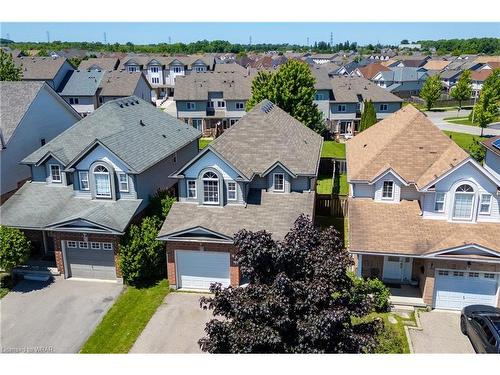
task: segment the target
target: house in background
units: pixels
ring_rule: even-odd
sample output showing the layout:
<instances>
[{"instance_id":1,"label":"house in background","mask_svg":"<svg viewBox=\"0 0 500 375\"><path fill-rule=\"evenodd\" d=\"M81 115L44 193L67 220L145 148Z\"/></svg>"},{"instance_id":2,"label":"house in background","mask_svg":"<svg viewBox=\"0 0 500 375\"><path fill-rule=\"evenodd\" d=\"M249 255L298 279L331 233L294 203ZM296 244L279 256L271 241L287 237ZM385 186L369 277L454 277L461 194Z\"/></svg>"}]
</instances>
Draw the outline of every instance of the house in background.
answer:
<instances>
[{"instance_id":1,"label":"house in background","mask_svg":"<svg viewBox=\"0 0 500 375\"><path fill-rule=\"evenodd\" d=\"M483 164L484 168L493 174L496 178L500 180L500 136L489 138L481 142L486 149L486 153L485 158Z\"/></svg>"},{"instance_id":2,"label":"house in background","mask_svg":"<svg viewBox=\"0 0 500 375\"><path fill-rule=\"evenodd\" d=\"M206 136L217 136L225 129L229 128L245 115L246 103L251 95L251 77L247 74L227 72L209 72L205 73L194 73L187 76L177 78L176 87L174 97L178 118L200 130Z\"/></svg>"},{"instance_id":3,"label":"house in background","mask_svg":"<svg viewBox=\"0 0 500 375\"><path fill-rule=\"evenodd\" d=\"M444 91L449 94L452 88L455 86L463 71L464 70L446 70L439 74L442 82Z\"/></svg>"},{"instance_id":4,"label":"house in background","mask_svg":"<svg viewBox=\"0 0 500 375\"><path fill-rule=\"evenodd\" d=\"M174 203L159 233L159 239L166 242L168 278L171 287L182 289L207 290L212 282L219 282L224 286L238 286L242 282L239 269L234 260L235 250L233 243L233 235L241 229L254 231L265 230L272 233L274 239L283 239L300 214L306 214L312 219L314 215L315 186L323 138L269 101L265 100L258 104L230 129L215 140L193 159L171 176L179 181L179 202Z\"/></svg>"},{"instance_id":5,"label":"house in background","mask_svg":"<svg viewBox=\"0 0 500 375\"><path fill-rule=\"evenodd\" d=\"M1 171L0 186L0 203L2 203L18 189L31 176L29 167L19 164L24 158L54 138L80 120L78 113L68 104L46 83L42 81L23 81L13 82L5 81L0 83L0 140L1 144L0 155L1 162L0 167ZM31 213L36 214L37 210Z\"/></svg>"},{"instance_id":6,"label":"house in background","mask_svg":"<svg viewBox=\"0 0 500 375\"><path fill-rule=\"evenodd\" d=\"M78 70L82 71L89 70L111 71L117 69L120 61L117 57L101 57L99 58L90 58L86 60L82 60L79 66L78 65Z\"/></svg>"},{"instance_id":7,"label":"house in background","mask_svg":"<svg viewBox=\"0 0 500 375\"><path fill-rule=\"evenodd\" d=\"M382 71L390 71L390 69L379 63L374 63L364 66L362 66L358 67L349 75L357 77L362 77L367 79L370 80L377 74Z\"/></svg>"},{"instance_id":8,"label":"house in background","mask_svg":"<svg viewBox=\"0 0 500 375\"><path fill-rule=\"evenodd\" d=\"M492 71L493 70L486 69L484 70L472 71L470 76L472 83L472 98L479 98L480 93L483 87L484 81L491 75Z\"/></svg>"},{"instance_id":9,"label":"house in background","mask_svg":"<svg viewBox=\"0 0 500 375\"><path fill-rule=\"evenodd\" d=\"M136 72L120 71L111 71L105 72L100 84L101 89L98 95L99 97L99 105L100 105L109 101L130 96L136 96L147 102L151 103L152 99L151 94L152 88L142 72Z\"/></svg>"},{"instance_id":10,"label":"house in background","mask_svg":"<svg viewBox=\"0 0 500 375\"><path fill-rule=\"evenodd\" d=\"M69 72L62 89L58 94L69 104L83 117L84 117L93 112L99 105L100 84L105 72L98 70L74 70L76 71Z\"/></svg>"},{"instance_id":11,"label":"house in background","mask_svg":"<svg viewBox=\"0 0 500 375\"><path fill-rule=\"evenodd\" d=\"M413 95L418 95L425 81L429 77L424 68L408 67L394 67L387 71L381 71L374 76L371 80L377 85L402 98L407 98Z\"/></svg>"},{"instance_id":12,"label":"house in background","mask_svg":"<svg viewBox=\"0 0 500 375\"><path fill-rule=\"evenodd\" d=\"M30 240L47 255L54 255L58 270L67 277L116 280L121 275L116 263L120 238L124 233L130 222L139 215L149 203L149 198L159 189L170 189L177 181L169 176L198 153L198 140L201 134L196 130L137 97L129 97L108 102L36 151L23 159L23 163L31 167L32 181L23 185L2 207L2 225L24 230Z\"/></svg>"},{"instance_id":13,"label":"house in background","mask_svg":"<svg viewBox=\"0 0 500 375\"><path fill-rule=\"evenodd\" d=\"M484 168L440 130L423 113L409 105L347 141L347 177L349 185L349 251L357 257L357 274L364 277L377 277L389 283L416 285L424 303L434 308L457 310L471 304L500 306L499 282L500 278L500 181L489 169Z\"/></svg>"},{"instance_id":14,"label":"house in background","mask_svg":"<svg viewBox=\"0 0 500 375\"><path fill-rule=\"evenodd\" d=\"M66 77L68 72L74 70L73 66L68 62L66 58L58 57L59 58L43 57L14 57L13 60L16 66L20 67L22 72L22 80L27 81L45 81L53 90L58 90L65 77Z\"/></svg>"}]
</instances>

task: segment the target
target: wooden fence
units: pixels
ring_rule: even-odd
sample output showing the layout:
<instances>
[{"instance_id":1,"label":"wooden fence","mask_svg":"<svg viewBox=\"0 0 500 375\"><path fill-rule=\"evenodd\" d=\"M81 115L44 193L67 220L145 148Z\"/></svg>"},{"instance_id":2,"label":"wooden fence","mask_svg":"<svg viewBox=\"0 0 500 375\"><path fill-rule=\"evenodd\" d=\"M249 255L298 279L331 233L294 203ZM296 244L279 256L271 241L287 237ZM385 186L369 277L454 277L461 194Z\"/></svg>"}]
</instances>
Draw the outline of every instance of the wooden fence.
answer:
<instances>
[{"instance_id":1,"label":"wooden fence","mask_svg":"<svg viewBox=\"0 0 500 375\"><path fill-rule=\"evenodd\" d=\"M347 196L341 196L322 194L316 194L316 215L322 216L343 217L347 217L348 211L348 201Z\"/></svg>"}]
</instances>

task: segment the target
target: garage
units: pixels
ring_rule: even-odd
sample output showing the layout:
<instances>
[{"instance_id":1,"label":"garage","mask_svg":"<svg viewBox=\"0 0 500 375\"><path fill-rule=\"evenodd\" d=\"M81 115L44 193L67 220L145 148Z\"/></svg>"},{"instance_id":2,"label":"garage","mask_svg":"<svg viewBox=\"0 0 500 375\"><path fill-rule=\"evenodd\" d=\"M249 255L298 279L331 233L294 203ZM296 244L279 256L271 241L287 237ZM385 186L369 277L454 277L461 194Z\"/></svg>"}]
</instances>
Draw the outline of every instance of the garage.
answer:
<instances>
[{"instance_id":1,"label":"garage","mask_svg":"<svg viewBox=\"0 0 500 375\"><path fill-rule=\"evenodd\" d=\"M459 310L468 305L479 304L494 306L496 307L498 302L498 274L493 273L459 270L436 270L435 287L435 303L434 308L438 309Z\"/></svg>"},{"instance_id":2,"label":"garage","mask_svg":"<svg viewBox=\"0 0 500 375\"><path fill-rule=\"evenodd\" d=\"M65 251L66 255L68 271L68 277L93 279L116 280L116 274L114 257L113 244L106 242L94 242L72 241L66 241Z\"/></svg>"},{"instance_id":3,"label":"garage","mask_svg":"<svg viewBox=\"0 0 500 375\"><path fill-rule=\"evenodd\" d=\"M175 258L177 273L177 288L200 290L208 290L211 283L219 282L225 287L230 286L230 254L223 252L195 251L181 250L175 250Z\"/></svg>"}]
</instances>

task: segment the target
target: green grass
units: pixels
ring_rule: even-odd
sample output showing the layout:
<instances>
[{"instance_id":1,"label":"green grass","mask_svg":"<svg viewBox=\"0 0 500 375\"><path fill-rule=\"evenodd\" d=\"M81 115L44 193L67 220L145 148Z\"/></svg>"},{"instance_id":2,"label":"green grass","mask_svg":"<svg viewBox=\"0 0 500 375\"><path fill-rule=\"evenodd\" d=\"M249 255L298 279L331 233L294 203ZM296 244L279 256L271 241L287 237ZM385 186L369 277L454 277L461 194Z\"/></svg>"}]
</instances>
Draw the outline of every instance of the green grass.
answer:
<instances>
[{"instance_id":1,"label":"green grass","mask_svg":"<svg viewBox=\"0 0 500 375\"><path fill-rule=\"evenodd\" d=\"M0 288L0 299L1 299L6 295L7 295L10 290L11 289L6 288L2 288L4 287Z\"/></svg>"},{"instance_id":2,"label":"green grass","mask_svg":"<svg viewBox=\"0 0 500 375\"><path fill-rule=\"evenodd\" d=\"M333 193L337 195L348 195L349 191L349 187L347 181L347 175L345 174L339 174L341 175L336 175L334 179Z\"/></svg>"},{"instance_id":3,"label":"green grass","mask_svg":"<svg viewBox=\"0 0 500 375\"><path fill-rule=\"evenodd\" d=\"M170 290L167 280L163 280L151 287L143 288L127 287L107 313L92 335L89 338L80 351L82 353L128 353L132 346L147 324Z\"/></svg>"},{"instance_id":4,"label":"green grass","mask_svg":"<svg viewBox=\"0 0 500 375\"><path fill-rule=\"evenodd\" d=\"M346 156L345 145L344 143L340 143L335 141L324 141L323 144L321 155L321 157L328 158L346 159L345 158Z\"/></svg>"},{"instance_id":5,"label":"green grass","mask_svg":"<svg viewBox=\"0 0 500 375\"><path fill-rule=\"evenodd\" d=\"M468 116L464 116L466 117L447 117L442 120L444 120L450 123L462 125L477 126L479 125L476 123L472 123L472 121L470 121ZM498 117L492 122L496 122L500 121L500 117Z\"/></svg>"},{"instance_id":6,"label":"green grass","mask_svg":"<svg viewBox=\"0 0 500 375\"><path fill-rule=\"evenodd\" d=\"M468 152L471 145L473 144L474 140L481 141L485 140L487 138L474 135L462 133L446 131L443 132L447 135L456 143L463 149Z\"/></svg>"},{"instance_id":7,"label":"green grass","mask_svg":"<svg viewBox=\"0 0 500 375\"><path fill-rule=\"evenodd\" d=\"M331 226L332 226L342 234L343 234L343 242L346 247L348 243L348 218L340 218L320 216L316 216L315 220L317 225L321 228L325 228Z\"/></svg>"},{"instance_id":8,"label":"green grass","mask_svg":"<svg viewBox=\"0 0 500 375\"><path fill-rule=\"evenodd\" d=\"M333 187L333 183L332 176L326 175L319 175L317 181L316 192L319 194L332 194Z\"/></svg>"},{"instance_id":9,"label":"green grass","mask_svg":"<svg viewBox=\"0 0 500 375\"><path fill-rule=\"evenodd\" d=\"M199 141L199 149L201 150L208 146L213 140L212 138L200 138Z\"/></svg>"},{"instance_id":10,"label":"green grass","mask_svg":"<svg viewBox=\"0 0 500 375\"><path fill-rule=\"evenodd\" d=\"M0 299L1 299L6 295L9 293L13 286L13 282L11 277L10 275L6 273L0 272L1 287L0 288Z\"/></svg>"}]
</instances>

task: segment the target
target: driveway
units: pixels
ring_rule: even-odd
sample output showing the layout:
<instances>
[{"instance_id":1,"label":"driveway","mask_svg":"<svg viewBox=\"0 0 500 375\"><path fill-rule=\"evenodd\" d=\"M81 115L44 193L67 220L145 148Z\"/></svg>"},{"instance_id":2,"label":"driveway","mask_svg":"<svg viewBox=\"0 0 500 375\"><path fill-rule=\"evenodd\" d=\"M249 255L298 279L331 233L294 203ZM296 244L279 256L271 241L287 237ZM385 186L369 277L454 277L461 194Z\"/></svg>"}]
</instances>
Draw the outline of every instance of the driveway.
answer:
<instances>
[{"instance_id":1,"label":"driveway","mask_svg":"<svg viewBox=\"0 0 500 375\"><path fill-rule=\"evenodd\" d=\"M475 353L475 352L467 336L462 334L460 328L460 313L456 312L448 312L433 310L433 311L420 313L420 318L422 329L421 331L412 329L408 329L415 353Z\"/></svg>"},{"instance_id":2,"label":"driveway","mask_svg":"<svg viewBox=\"0 0 500 375\"><path fill-rule=\"evenodd\" d=\"M42 352L65 353L77 353L83 344L96 327L122 290L123 286L117 283L86 281L66 280L57 276L52 282L40 282L23 280L6 296L0 300L0 317L1 321L0 352Z\"/></svg>"},{"instance_id":3,"label":"driveway","mask_svg":"<svg viewBox=\"0 0 500 375\"><path fill-rule=\"evenodd\" d=\"M211 311L203 310L199 307L199 300L202 294L192 293L170 292L157 310L135 343L130 352L133 353L201 353L198 343L198 340L205 335L204 329L206 324L213 316Z\"/></svg>"},{"instance_id":4,"label":"driveway","mask_svg":"<svg viewBox=\"0 0 500 375\"><path fill-rule=\"evenodd\" d=\"M455 124L442 120L447 117L453 117L457 115L457 111L447 111L439 112L427 111L425 113L430 120L437 126L442 130L465 133L475 135L480 135L481 131L481 127ZM484 135L491 135L493 136L500 135L500 123L492 123L488 128L484 129ZM460 117L467 116L470 114L471 110L461 110L460 113Z\"/></svg>"}]
</instances>

